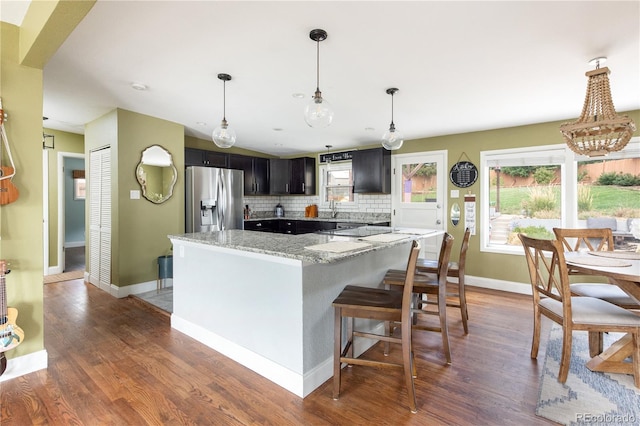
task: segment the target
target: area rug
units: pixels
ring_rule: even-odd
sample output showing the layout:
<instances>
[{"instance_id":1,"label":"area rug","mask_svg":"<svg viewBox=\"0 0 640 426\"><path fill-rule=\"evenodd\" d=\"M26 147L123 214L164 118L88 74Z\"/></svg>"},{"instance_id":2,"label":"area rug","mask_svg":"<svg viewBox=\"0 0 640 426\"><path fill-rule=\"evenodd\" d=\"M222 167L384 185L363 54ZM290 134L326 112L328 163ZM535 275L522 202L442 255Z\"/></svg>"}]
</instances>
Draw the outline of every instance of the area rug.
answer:
<instances>
[{"instance_id":1,"label":"area rug","mask_svg":"<svg viewBox=\"0 0 640 426\"><path fill-rule=\"evenodd\" d=\"M566 383L562 384L557 381L562 348L562 328L554 323L550 331L545 361L540 381L538 402L536 410L536 415L567 425L593 424L604 425L640 425L640 389L634 387L632 375L594 372L589 371L585 365L589 358L588 339L588 332L574 332L572 354L569 374ZM623 335L619 333L607 333L604 338L605 349Z\"/></svg>"},{"instance_id":2,"label":"area rug","mask_svg":"<svg viewBox=\"0 0 640 426\"><path fill-rule=\"evenodd\" d=\"M59 274L55 274L44 276L44 284L54 283L64 281L72 280L76 279L80 279L84 277L84 270L77 270Z\"/></svg>"}]
</instances>

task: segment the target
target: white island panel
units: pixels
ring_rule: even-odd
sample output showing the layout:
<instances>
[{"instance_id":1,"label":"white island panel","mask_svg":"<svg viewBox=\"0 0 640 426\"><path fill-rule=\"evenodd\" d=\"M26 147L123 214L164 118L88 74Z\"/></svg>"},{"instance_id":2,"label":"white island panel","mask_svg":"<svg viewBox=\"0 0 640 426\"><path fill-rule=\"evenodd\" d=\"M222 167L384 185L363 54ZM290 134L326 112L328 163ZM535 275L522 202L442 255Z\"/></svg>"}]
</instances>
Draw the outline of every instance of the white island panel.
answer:
<instances>
[{"instance_id":1,"label":"white island panel","mask_svg":"<svg viewBox=\"0 0 640 426\"><path fill-rule=\"evenodd\" d=\"M201 327L220 338L226 340L287 368L298 374L302 373L303 359L299 349L302 345L302 270L300 261L242 252L212 246L180 242L184 247L184 257L174 257L174 306L172 318Z\"/></svg>"},{"instance_id":2,"label":"white island panel","mask_svg":"<svg viewBox=\"0 0 640 426\"><path fill-rule=\"evenodd\" d=\"M323 258L316 262L249 251L221 246L222 234L215 237L194 234L170 238L174 246L174 309L171 322L172 327L200 341L299 396L304 397L333 376L333 301L346 285L351 284L378 287L388 268L405 268L412 237L392 244L374 247L357 255L333 256L329 263ZM244 234L252 231L239 231L228 234L230 238L249 238ZM299 241L292 235L292 244L310 245L307 240ZM372 322L368 328L380 327L380 323ZM316 255L310 253L301 255L302 259ZM367 348L362 346L357 352Z\"/></svg>"}]
</instances>

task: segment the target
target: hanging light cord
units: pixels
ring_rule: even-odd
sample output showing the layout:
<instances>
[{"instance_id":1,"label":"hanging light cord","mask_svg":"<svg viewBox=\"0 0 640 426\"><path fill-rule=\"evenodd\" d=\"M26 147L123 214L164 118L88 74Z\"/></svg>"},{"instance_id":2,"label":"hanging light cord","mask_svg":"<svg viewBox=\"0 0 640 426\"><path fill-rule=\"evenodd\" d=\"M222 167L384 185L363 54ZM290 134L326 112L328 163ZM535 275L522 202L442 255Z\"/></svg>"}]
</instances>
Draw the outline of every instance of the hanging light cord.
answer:
<instances>
[{"instance_id":1,"label":"hanging light cord","mask_svg":"<svg viewBox=\"0 0 640 426\"><path fill-rule=\"evenodd\" d=\"M223 122L226 122L226 80L223 80Z\"/></svg>"},{"instance_id":2,"label":"hanging light cord","mask_svg":"<svg viewBox=\"0 0 640 426\"><path fill-rule=\"evenodd\" d=\"M319 39L316 41L317 45L317 92L321 91L320 90L319 87L319 45L320 41Z\"/></svg>"},{"instance_id":3,"label":"hanging light cord","mask_svg":"<svg viewBox=\"0 0 640 426\"><path fill-rule=\"evenodd\" d=\"M391 120L390 129L391 131L395 131L395 127L393 119L394 115L394 93L391 93L392 101L392 116Z\"/></svg>"}]
</instances>

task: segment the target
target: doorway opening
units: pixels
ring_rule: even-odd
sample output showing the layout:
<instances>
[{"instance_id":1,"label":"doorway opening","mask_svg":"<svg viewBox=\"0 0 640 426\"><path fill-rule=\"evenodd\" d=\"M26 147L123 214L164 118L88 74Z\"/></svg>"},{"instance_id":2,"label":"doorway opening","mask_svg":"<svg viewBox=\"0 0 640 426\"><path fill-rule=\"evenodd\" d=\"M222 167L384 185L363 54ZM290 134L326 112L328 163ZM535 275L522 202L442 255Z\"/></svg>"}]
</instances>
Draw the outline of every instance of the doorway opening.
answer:
<instances>
[{"instance_id":1,"label":"doorway opening","mask_svg":"<svg viewBox=\"0 0 640 426\"><path fill-rule=\"evenodd\" d=\"M84 154L67 152L57 152L55 167L49 174L48 150L43 150L44 206L44 275L52 275L75 271L85 271L85 210L84 187L84 171L85 167Z\"/></svg>"}]
</instances>

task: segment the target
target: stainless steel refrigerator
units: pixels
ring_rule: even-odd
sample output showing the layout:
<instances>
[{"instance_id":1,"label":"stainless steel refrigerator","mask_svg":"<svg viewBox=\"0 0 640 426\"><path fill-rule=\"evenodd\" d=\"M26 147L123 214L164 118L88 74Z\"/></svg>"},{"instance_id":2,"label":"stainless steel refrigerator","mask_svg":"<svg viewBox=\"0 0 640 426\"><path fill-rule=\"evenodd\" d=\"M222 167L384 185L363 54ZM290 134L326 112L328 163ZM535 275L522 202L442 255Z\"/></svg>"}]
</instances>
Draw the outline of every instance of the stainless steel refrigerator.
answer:
<instances>
[{"instance_id":1,"label":"stainless steel refrigerator","mask_svg":"<svg viewBox=\"0 0 640 426\"><path fill-rule=\"evenodd\" d=\"M244 172L240 170L190 166L186 168L186 212L185 225L186 233L219 231L230 229L244 229L243 208Z\"/></svg>"}]
</instances>

